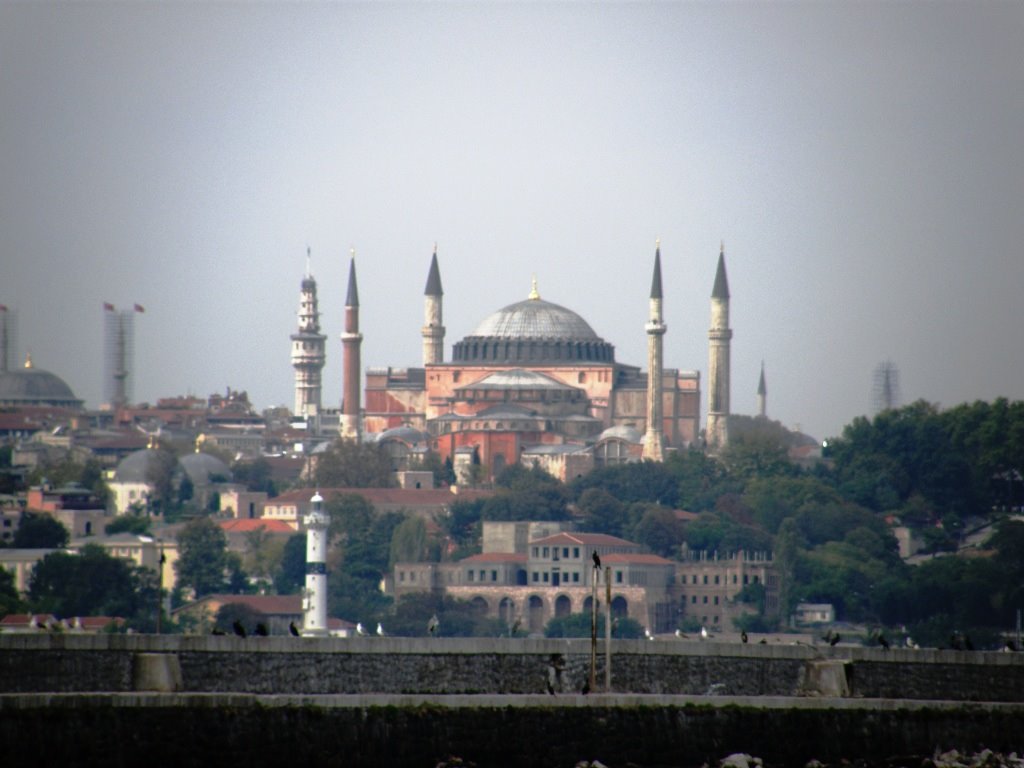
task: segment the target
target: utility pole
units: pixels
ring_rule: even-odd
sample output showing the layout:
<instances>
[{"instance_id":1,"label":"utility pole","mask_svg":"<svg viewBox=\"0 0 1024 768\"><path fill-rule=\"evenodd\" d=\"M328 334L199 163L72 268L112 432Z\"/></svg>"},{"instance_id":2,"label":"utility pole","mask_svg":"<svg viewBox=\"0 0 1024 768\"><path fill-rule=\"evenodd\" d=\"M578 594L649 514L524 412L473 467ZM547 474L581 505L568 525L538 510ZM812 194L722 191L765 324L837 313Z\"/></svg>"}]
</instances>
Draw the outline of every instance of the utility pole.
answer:
<instances>
[{"instance_id":1,"label":"utility pole","mask_svg":"<svg viewBox=\"0 0 1024 768\"><path fill-rule=\"evenodd\" d=\"M605 626L605 692L611 692L611 639L612 625L611 602L611 568L606 565L605 574L606 600L605 607L605 617L606 621Z\"/></svg>"},{"instance_id":2,"label":"utility pole","mask_svg":"<svg viewBox=\"0 0 1024 768\"><path fill-rule=\"evenodd\" d=\"M593 569L592 588L592 612L591 635L591 653L589 683L590 690L596 690L597 617L598 613L597 585L601 572L600 567L595 564Z\"/></svg>"}]
</instances>

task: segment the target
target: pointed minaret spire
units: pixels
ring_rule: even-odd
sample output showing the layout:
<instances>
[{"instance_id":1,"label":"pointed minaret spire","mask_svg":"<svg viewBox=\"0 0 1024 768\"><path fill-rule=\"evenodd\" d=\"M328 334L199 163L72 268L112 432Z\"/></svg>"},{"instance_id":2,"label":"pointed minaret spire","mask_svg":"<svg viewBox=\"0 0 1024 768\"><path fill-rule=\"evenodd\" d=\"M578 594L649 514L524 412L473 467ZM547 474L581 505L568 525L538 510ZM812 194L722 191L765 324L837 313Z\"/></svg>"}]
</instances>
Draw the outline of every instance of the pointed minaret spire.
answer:
<instances>
[{"instance_id":1,"label":"pointed minaret spire","mask_svg":"<svg viewBox=\"0 0 1024 768\"><path fill-rule=\"evenodd\" d=\"M348 286L345 307L359 307L359 302L355 266L355 248L350 251L351 256L350 263L350 268L348 278Z\"/></svg>"},{"instance_id":2,"label":"pointed minaret spire","mask_svg":"<svg viewBox=\"0 0 1024 768\"><path fill-rule=\"evenodd\" d=\"M711 299L711 326L709 330L709 399L705 439L710 450L716 452L726 447L728 440L728 422L730 411L730 346L732 331L729 327L729 292L724 257L724 242L720 251Z\"/></svg>"},{"instance_id":3,"label":"pointed minaret spire","mask_svg":"<svg viewBox=\"0 0 1024 768\"><path fill-rule=\"evenodd\" d=\"M435 242L425 290L424 325L421 331L423 339L423 365L438 364L443 362L445 329L443 325L443 292L437 257L437 245Z\"/></svg>"},{"instance_id":4,"label":"pointed minaret spire","mask_svg":"<svg viewBox=\"0 0 1024 768\"><path fill-rule=\"evenodd\" d=\"M307 244L306 260L306 264L305 277L311 277L311 249Z\"/></svg>"},{"instance_id":5,"label":"pointed minaret spire","mask_svg":"<svg viewBox=\"0 0 1024 768\"><path fill-rule=\"evenodd\" d=\"M730 297L727 277L724 258L724 241L721 246L719 258L711 298L728 300Z\"/></svg>"},{"instance_id":6,"label":"pointed minaret spire","mask_svg":"<svg viewBox=\"0 0 1024 768\"><path fill-rule=\"evenodd\" d=\"M649 302L649 319L645 327L648 338L648 374L646 416L646 427L643 444L642 457L653 461L664 461L664 452L662 392L663 388L663 337L667 329L662 318L662 287L659 239L656 244L656 249L651 292Z\"/></svg>"},{"instance_id":7,"label":"pointed minaret spire","mask_svg":"<svg viewBox=\"0 0 1024 768\"><path fill-rule=\"evenodd\" d=\"M531 290L528 296L528 300L540 300L540 295L538 289L538 283L536 275L534 274L531 280Z\"/></svg>"},{"instance_id":8,"label":"pointed minaret spire","mask_svg":"<svg viewBox=\"0 0 1024 768\"><path fill-rule=\"evenodd\" d=\"M361 375L361 347L362 335L359 331L359 302L355 266L355 250L352 248L345 309L345 329L341 336L343 347L343 394L339 428L342 439L359 441L361 434L361 399L360 395Z\"/></svg>"},{"instance_id":9,"label":"pointed minaret spire","mask_svg":"<svg viewBox=\"0 0 1024 768\"><path fill-rule=\"evenodd\" d=\"M761 366L760 377L757 391L758 415L763 418L766 417L766 386L765 377L764 362L762 359Z\"/></svg>"},{"instance_id":10,"label":"pointed minaret spire","mask_svg":"<svg viewBox=\"0 0 1024 768\"><path fill-rule=\"evenodd\" d=\"M662 283L660 257L660 238L656 243L655 263L650 296L651 299L662 299Z\"/></svg>"}]
</instances>

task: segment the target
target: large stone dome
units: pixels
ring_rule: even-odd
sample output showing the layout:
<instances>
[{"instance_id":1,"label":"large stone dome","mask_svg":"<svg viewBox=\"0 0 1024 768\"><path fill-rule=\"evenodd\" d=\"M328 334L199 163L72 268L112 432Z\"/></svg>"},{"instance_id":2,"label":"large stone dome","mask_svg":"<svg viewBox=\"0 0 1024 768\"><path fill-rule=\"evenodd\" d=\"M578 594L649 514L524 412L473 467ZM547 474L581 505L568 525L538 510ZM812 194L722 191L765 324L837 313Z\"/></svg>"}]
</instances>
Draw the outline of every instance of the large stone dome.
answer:
<instances>
[{"instance_id":1,"label":"large stone dome","mask_svg":"<svg viewBox=\"0 0 1024 768\"><path fill-rule=\"evenodd\" d=\"M571 310L561 306L538 298L526 300L509 305L492 314L479 324L471 336L516 339L528 338L533 339L542 338L572 340L600 340L598 336L583 318Z\"/></svg>"},{"instance_id":2,"label":"large stone dome","mask_svg":"<svg viewBox=\"0 0 1024 768\"><path fill-rule=\"evenodd\" d=\"M45 370L29 367L0 372L0 406L42 406L80 408L84 402L77 398L69 386L58 376Z\"/></svg>"},{"instance_id":3,"label":"large stone dome","mask_svg":"<svg viewBox=\"0 0 1024 768\"><path fill-rule=\"evenodd\" d=\"M530 298L504 307L485 318L470 335L454 345L452 358L458 362L511 364L520 365L532 362L548 364L559 363L614 362L614 347L600 338L583 318L572 310L541 299L535 289Z\"/></svg>"}]
</instances>

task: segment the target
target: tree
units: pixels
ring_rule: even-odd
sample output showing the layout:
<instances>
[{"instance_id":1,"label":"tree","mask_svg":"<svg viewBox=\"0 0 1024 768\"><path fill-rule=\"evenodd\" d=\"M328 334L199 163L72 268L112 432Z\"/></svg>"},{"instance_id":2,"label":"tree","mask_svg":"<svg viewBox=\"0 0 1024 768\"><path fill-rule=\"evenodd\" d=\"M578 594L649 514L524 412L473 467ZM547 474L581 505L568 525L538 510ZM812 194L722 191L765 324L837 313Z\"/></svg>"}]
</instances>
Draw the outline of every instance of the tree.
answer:
<instances>
[{"instance_id":1,"label":"tree","mask_svg":"<svg viewBox=\"0 0 1024 768\"><path fill-rule=\"evenodd\" d=\"M130 626L148 631L154 626L159 594L157 573L149 569L133 566L130 562L112 557L100 546L91 544L84 547L79 555L57 552L48 554L37 563L30 578L28 594L29 602L33 611L65 617L98 615L122 617L128 620Z\"/></svg>"},{"instance_id":2,"label":"tree","mask_svg":"<svg viewBox=\"0 0 1024 768\"><path fill-rule=\"evenodd\" d=\"M389 568L393 567L396 562L421 562L427 557L427 536L425 522L418 516L409 516L395 528L392 536L390 548Z\"/></svg>"},{"instance_id":3,"label":"tree","mask_svg":"<svg viewBox=\"0 0 1024 768\"><path fill-rule=\"evenodd\" d=\"M584 514L583 525L587 531L609 534L622 537L628 520L626 506L604 488L600 487L592 487L585 490L580 494L577 504L578 509Z\"/></svg>"},{"instance_id":4,"label":"tree","mask_svg":"<svg viewBox=\"0 0 1024 768\"><path fill-rule=\"evenodd\" d=\"M678 554L680 545L684 539L684 525L676 516L674 511L656 504L638 504L640 518L633 530L632 535L633 540L645 546L655 553L664 557L671 557Z\"/></svg>"},{"instance_id":5,"label":"tree","mask_svg":"<svg viewBox=\"0 0 1024 768\"><path fill-rule=\"evenodd\" d=\"M314 476L315 482L321 487L346 487L350 488L389 487L394 485L390 456L378 445L361 443L344 440L337 440L317 458Z\"/></svg>"},{"instance_id":6,"label":"tree","mask_svg":"<svg viewBox=\"0 0 1024 768\"><path fill-rule=\"evenodd\" d=\"M227 547L227 538L223 530L208 518L200 517L191 520L178 534L179 557L175 565L177 572L179 585L192 588L196 599L223 590L225 585L225 574L228 564L226 553Z\"/></svg>"},{"instance_id":7,"label":"tree","mask_svg":"<svg viewBox=\"0 0 1024 768\"><path fill-rule=\"evenodd\" d=\"M292 594L298 591L305 583L306 560L306 534L294 534L286 540L279 567L274 577L274 584L277 594Z\"/></svg>"},{"instance_id":8,"label":"tree","mask_svg":"<svg viewBox=\"0 0 1024 768\"><path fill-rule=\"evenodd\" d=\"M5 568L0 567L0 619L7 614L21 612L24 608L24 604L19 595L15 584L14 575Z\"/></svg>"},{"instance_id":9,"label":"tree","mask_svg":"<svg viewBox=\"0 0 1024 768\"><path fill-rule=\"evenodd\" d=\"M46 513L27 511L21 515L18 528L13 536L13 548L38 549L55 549L67 546L69 539L69 532L57 519Z\"/></svg>"},{"instance_id":10,"label":"tree","mask_svg":"<svg viewBox=\"0 0 1024 768\"><path fill-rule=\"evenodd\" d=\"M497 619L488 617L470 602L451 597L428 593L405 594L395 603L393 615L384 619L388 634L413 637L429 635L428 625L432 616L436 616L439 622L435 635L446 637L496 637L509 634L509 627Z\"/></svg>"},{"instance_id":11,"label":"tree","mask_svg":"<svg viewBox=\"0 0 1024 768\"><path fill-rule=\"evenodd\" d=\"M175 480L178 469L178 462L177 455L169 448L161 446L154 450L146 469L146 479L153 489L150 495L150 506L153 513L166 515L175 512L178 506L175 491Z\"/></svg>"},{"instance_id":12,"label":"tree","mask_svg":"<svg viewBox=\"0 0 1024 768\"><path fill-rule=\"evenodd\" d=\"M141 515L128 512L130 513L119 515L110 523L105 526L104 530L107 535L111 535L124 532L140 535L150 535L150 530L151 520Z\"/></svg>"}]
</instances>

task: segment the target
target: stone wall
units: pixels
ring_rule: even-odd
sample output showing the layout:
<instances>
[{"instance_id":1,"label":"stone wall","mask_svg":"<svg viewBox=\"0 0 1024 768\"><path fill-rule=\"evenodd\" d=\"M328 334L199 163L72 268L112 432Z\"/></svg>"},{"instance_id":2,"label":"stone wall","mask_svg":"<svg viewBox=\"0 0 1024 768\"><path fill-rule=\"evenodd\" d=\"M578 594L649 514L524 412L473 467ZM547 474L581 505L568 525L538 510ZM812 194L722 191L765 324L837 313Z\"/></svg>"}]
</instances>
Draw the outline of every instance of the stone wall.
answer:
<instances>
[{"instance_id":1,"label":"stone wall","mask_svg":"<svg viewBox=\"0 0 1024 768\"><path fill-rule=\"evenodd\" d=\"M248 638L197 636L0 634L0 693L166 690L268 694L544 694L554 658L556 686L562 692L577 692L589 675L590 647L588 640L381 638ZM612 691L664 695L803 696L842 696L901 699L1024 702L1024 654L940 651L915 651L775 645L744 645L707 642L619 640L612 644ZM604 681L604 644L598 643L598 688Z\"/></svg>"}]
</instances>

